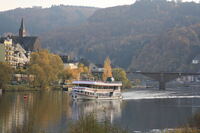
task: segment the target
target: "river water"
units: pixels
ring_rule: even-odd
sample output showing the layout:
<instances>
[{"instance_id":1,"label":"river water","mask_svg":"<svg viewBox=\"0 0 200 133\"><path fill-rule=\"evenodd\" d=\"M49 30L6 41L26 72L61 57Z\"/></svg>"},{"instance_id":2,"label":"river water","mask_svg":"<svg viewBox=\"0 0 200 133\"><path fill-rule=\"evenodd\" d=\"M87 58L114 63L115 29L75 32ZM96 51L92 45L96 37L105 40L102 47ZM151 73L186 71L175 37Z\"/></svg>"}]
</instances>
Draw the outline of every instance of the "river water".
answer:
<instances>
[{"instance_id":1,"label":"river water","mask_svg":"<svg viewBox=\"0 0 200 133\"><path fill-rule=\"evenodd\" d=\"M109 119L112 124L128 129L131 132L157 132L158 130L174 128L186 124L188 121L195 113L200 112L200 89L197 87L184 87L186 88L169 89L166 91L159 91L155 89L137 89L133 91L124 92L123 94L124 100L106 101L79 101L75 102L71 100L70 94L60 91L36 92L8 92L0 96L0 133L17 133L21 132L26 133L67 133L67 129L72 121L77 120L82 115L93 113L97 116L98 120ZM26 94L27 98L23 98Z\"/></svg>"}]
</instances>

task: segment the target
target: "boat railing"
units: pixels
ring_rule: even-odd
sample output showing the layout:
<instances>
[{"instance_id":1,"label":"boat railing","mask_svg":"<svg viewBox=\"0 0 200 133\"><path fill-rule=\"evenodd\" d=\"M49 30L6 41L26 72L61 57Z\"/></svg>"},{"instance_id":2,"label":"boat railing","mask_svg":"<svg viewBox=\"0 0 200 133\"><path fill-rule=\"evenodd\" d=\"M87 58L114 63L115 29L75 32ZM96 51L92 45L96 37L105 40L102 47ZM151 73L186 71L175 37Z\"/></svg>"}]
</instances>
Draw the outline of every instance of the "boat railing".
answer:
<instances>
[{"instance_id":1,"label":"boat railing","mask_svg":"<svg viewBox=\"0 0 200 133\"><path fill-rule=\"evenodd\" d=\"M76 80L79 81L83 81L90 82L88 81L98 82L111 83L123 83L120 81L108 81L96 80L88 80L90 79L86 80L85 79L83 80Z\"/></svg>"},{"instance_id":2,"label":"boat railing","mask_svg":"<svg viewBox=\"0 0 200 133\"><path fill-rule=\"evenodd\" d=\"M90 81L99 82L112 83L121 83L121 81L109 81L105 80L107 81L98 80L94 78L83 78L85 79L80 79L76 81ZM113 77L113 79L114 79L114 78Z\"/></svg>"}]
</instances>

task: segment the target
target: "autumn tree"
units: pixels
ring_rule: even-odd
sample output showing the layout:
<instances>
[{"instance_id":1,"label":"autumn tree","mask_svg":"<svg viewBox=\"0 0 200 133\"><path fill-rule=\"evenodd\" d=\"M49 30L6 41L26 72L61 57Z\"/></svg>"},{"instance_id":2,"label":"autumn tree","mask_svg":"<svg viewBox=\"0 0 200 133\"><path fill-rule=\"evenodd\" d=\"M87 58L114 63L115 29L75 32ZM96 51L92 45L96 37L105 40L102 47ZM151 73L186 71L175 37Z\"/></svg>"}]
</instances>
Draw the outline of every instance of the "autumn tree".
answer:
<instances>
[{"instance_id":1,"label":"autumn tree","mask_svg":"<svg viewBox=\"0 0 200 133\"><path fill-rule=\"evenodd\" d=\"M110 57L107 57L104 62L104 71L102 77L103 81L105 81L108 77L112 77L112 73L111 62L109 58Z\"/></svg>"},{"instance_id":2,"label":"autumn tree","mask_svg":"<svg viewBox=\"0 0 200 133\"><path fill-rule=\"evenodd\" d=\"M6 88L6 86L10 81L12 77L12 73L13 71L11 67L7 64L2 62L0 62L0 89L4 89L5 86Z\"/></svg>"},{"instance_id":3,"label":"autumn tree","mask_svg":"<svg viewBox=\"0 0 200 133\"><path fill-rule=\"evenodd\" d=\"M60 57L57 55L49 53L47 50L43 50L38 52L33 52L31 56L30 66L29 69L29 73L35 75L35 79L33 83L33 85L39 87L44 88L48 88L50 84L51 84L57 80L58 80L60 73L64 72L63 71L64 66L62 61Z\"/></svg>"},{"instance_id":4,"label":"autumn tree","mask_svg":"<svg viewBox=\"0 0 200 133\"><path fill-rule=\"evenodd\" d=\"M131 88L131 86L132 86L130 81L128 80L125 70L121 68L114 68L113 71L113 76L116 81L122 81L123 86L121 87L126 88Z\"/></svg>"},{"instance_id":5,"label":"autumn tree","mask_svg":"<svg viewBox=\"0 0 200 133\"><path fill-rule=\"evenodd\" d=\"M88 68L82 64L78 64L78 68L74 69L73 69L69 67L65 68L62 74L63 79L66 80L79 80L82 73L88 73Z\"/></svg>"}]
</instances>

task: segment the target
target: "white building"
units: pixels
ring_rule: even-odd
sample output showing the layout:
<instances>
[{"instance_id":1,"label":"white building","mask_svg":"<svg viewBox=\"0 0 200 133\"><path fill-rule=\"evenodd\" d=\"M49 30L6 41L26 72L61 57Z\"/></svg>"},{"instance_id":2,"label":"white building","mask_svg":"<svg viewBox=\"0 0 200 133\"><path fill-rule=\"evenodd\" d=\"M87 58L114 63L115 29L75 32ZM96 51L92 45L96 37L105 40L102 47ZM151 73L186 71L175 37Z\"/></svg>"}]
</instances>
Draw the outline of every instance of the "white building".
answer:
<instances>
[{"instance_id":1,"label":"white building","mask_svg":"<svg viewBox=\"0 0 200 133\"><path fill-rule=\"evenodd\" d=\"M64 63L64 68L77 69L78 68L78 64L80 63Z\"/></svg>"},{"instance_id":2,"label":"white building","mask_svg":"<svg viewBox=\"0 0 200 133\"><path fill-rule=\"evenodd\" d=\"M14 44L12 39L8 37L3 39L2 39L0 43L2 44L0 45L4 45L5 57L5 62L7 62L11 67L15 68L22 67L27 64L30 60L30 52L28 52L22 48L22 47L19 43L15 44Z\"/></svg>"},{"instance_id":3,"label":"white building","mask_svg":"<svg viewBox=\"0 0 200 133\"><path fill-rule=\"evenodd\" d=\"M192 64L199 64L200 62L200 55L198 55L192 60Z\"/></svg>"}]
</instances>

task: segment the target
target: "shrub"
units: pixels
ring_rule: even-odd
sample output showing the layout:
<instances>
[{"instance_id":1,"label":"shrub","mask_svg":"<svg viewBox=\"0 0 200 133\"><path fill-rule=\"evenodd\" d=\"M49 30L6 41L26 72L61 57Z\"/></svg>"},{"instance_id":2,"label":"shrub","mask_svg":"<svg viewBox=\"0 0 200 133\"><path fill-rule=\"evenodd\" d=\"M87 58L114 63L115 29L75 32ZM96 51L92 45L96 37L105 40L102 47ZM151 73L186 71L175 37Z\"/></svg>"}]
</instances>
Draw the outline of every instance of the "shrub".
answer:
<instances>
[{"instance_id":1,"label":"shrub","mask_svg":"<svg viewBox=\"0 0 200 133\"><path fill-rule=\"evenodd\" d=\"M88 114L90 115L82 116L81 116L76 122L72 123L69 129L69 133L127 133L127 131L112 125L111 124L108 120L106 120L103 122L98 122L98 121L94 115L95 114Z\"/></svg>"}]
</instances>

